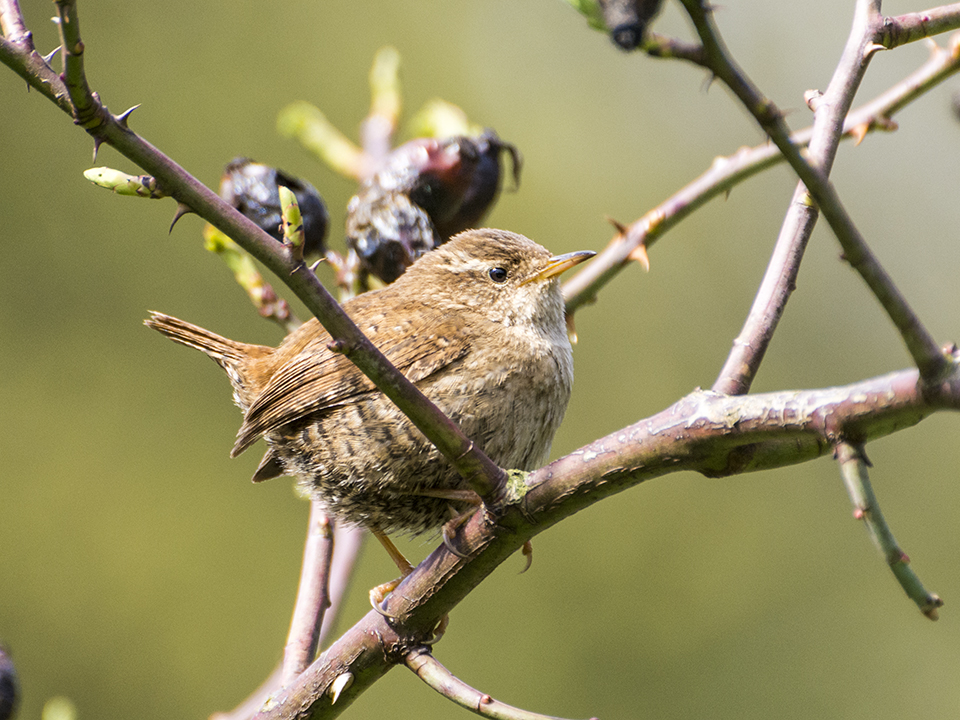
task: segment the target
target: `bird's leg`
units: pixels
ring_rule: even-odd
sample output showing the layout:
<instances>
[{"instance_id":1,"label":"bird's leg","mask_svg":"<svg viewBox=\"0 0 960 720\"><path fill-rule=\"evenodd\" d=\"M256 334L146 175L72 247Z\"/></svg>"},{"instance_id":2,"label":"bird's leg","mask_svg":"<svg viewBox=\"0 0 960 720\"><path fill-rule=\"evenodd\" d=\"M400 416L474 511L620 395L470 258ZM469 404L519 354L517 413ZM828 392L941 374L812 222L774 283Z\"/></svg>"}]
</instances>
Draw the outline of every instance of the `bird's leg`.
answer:
<instances>
[{"instance_id":1,"label":"bird's leg","mask_svg":"<svg viewBox=\"0 0 960 720\"><path fill-rule=\"evenodd\" d=\"M474 506L470 510L475 510L481 503L480 497L474 490L450 489L423 489L413 493L420 496L432 497L468 503Z\"/></svg>"},{"instance_id":2,"label":"bird's leg","mask_svg":"<svg viewBox=\"0 0 960 720\"><path fill-rule=\"evenodd\" d=\"M383 546L401 572L401 577L372 588L369 593L370 601L374 609L383 614L380 605L386 597L392 591L413 571L413 567L386 534L378 530L370 528L371 533Z\"/></svg>"},{"instance_id":3,"label":"bird's leg","mask_svg":"<svg viewBox=\"0 0 960 720\"><path fill-rule=\"evenodd\" d=\"M373 588L368 592L372 608L388 619L395 619L380 606L383 600L409 575L413 572L413 567L386 534L371 528L371 532L383 546L401 571L401 577ZM431 645L439 640L443 635L449 623L449 616L445 614L438 622L432 633L431 639L425 641L426 645Z\"/></svg>"},{"instance_id":4,"label":"bird's leg","mask_svg":"<svg viewBox=\"0 0 960 720\"><path fill-rule=\"evenodd\" d=\"M415 493L422 496L433 497L471 504L471 508L458 515L451 504L450 508L455 517L442 526L442 536L444 544L452 553L461 558L469 557L454 546L455 531L482 504L478 494L472 490L440 489L427 489ZM400 570L401 577L372 588L369 594L372 606L379 612L383 612L380 605L389 593L393 591L412 571L413 567L386 534L371 527L371 533L381 543Z\"/></svg>"}]
</instances>

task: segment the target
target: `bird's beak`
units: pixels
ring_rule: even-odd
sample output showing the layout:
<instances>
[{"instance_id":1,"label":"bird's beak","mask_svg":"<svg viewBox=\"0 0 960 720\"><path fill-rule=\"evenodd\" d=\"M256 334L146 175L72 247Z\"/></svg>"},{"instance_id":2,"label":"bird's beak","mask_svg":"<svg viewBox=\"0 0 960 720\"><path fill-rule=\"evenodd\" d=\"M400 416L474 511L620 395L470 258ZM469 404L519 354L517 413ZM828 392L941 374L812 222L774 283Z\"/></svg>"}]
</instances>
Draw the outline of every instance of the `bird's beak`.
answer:
<instances>
[{"instance_id":1,"label":"bird's beak","mask_svg":"<svg viewBox=\"0 0 960 720\"><path fill-rule=\"evenodd\" d=\"M550 258L545 267L530 277L524 280L521 284L525 284L536 281L549 279L556 276L594 256L596 253L592 251L576 251Z\"/></svg>"}]
</instances>

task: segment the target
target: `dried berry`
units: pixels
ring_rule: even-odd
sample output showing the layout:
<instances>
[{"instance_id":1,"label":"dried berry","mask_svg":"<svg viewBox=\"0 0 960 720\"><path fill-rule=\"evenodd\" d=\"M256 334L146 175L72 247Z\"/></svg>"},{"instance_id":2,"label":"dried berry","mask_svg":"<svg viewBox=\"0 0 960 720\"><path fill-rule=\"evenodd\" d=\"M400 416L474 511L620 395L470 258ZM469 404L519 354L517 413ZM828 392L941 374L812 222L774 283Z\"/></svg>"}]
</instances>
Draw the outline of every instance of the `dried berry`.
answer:
<instances>
[{"instance_id":1,"label":"dried berry","mask_svg":"<svg viewBox=\"0 0 960 720\"><path fill-rule=\"evenodd\" d=\"M282 239L280 198L278 187L282 185L290 189L297 199L303 220L305 240L304 254L322 255L325 251L324 243L329 223L327 210L320 195L312 185L275 168L255 162L248 158L236 158L225 167L220 183L220 196L276 239Z\"/></svg>"},{"instance_id":2,"label":"dried berry","mask_svg":"<svg viewBox=\"0 0 960 720\"><path fill-rule=\"evenodd\" d=\"M487 130L480 137L422 138L408 142L391 152L380 169L361 185L357 193L348 203L346 225L347 245L356 251L364 271L388 283L398 278L417 257L447 241L451 236L480 222L496 200L501 184L500 155L506 150L511 157L515 182L519 179L521 159L515 147L500 140L492 130Z\"/></svg>"},{"instance_id":3,"label":"dried berry","mask_svg":"<svg viewBox=\"0 0 960 720\"><path fill-rule=\"evenodd\" d=\"M641 44L647 26L660 10L661 0L598 0L601 11L612 40L617 46L626 51L632 51Z\"/></svg>"},{"instance_id":4,"label":"dried berry","mask_svg":"<svg viewBox=\"0 0 960 720\"><path fill-rule=\"evenodd\" d=\"M446 239L465 229L477 227L486 216L498 197L502 182L501 154L505 152L510 156L512 167L512 175L514 186L518 186L522 167L522 157L515 146L501 140L493 130L487 129L479 138L466 138L471 140L478 157L468 186L455 213L445 221L439 219L435 220L438 232Z\"/></svg>"}]
</instances>

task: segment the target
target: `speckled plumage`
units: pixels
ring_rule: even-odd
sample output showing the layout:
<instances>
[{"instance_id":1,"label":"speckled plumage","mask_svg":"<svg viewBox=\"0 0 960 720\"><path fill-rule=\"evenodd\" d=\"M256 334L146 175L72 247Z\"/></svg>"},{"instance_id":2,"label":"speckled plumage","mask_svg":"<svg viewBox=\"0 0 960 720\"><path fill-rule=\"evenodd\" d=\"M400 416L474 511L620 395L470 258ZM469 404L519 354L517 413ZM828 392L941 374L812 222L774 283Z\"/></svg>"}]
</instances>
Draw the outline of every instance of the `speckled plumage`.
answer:
<instances>
[{"instance_id":1,"label":"speckled plumage","mask_svg":"<svg viewBox=\"0 0 960 720\"><path fill-rule=\"evenodd\" d=\"M567 405L573 380L573 365L557 274L590 254L558 260L542 247L520 235L489 229L467 231L421 258L394 285L350 299L343 308L382 352L500 466L531 470L544 460ZM277 349L235 342L179 320L155 313L145 322L177 342L205 351L227 371L244 418L232 455L237 455L262 436L269 447L254 480L292 474L339 519L381 531L419 533L439 526L450 517L450 501L419 494L424 490L466 489L464 482L432 445L346 357L327 348L331 336L313 319L288 336ZM507 272L499 283L490 272L497 267Z\"/></svg>"}]
</instances>

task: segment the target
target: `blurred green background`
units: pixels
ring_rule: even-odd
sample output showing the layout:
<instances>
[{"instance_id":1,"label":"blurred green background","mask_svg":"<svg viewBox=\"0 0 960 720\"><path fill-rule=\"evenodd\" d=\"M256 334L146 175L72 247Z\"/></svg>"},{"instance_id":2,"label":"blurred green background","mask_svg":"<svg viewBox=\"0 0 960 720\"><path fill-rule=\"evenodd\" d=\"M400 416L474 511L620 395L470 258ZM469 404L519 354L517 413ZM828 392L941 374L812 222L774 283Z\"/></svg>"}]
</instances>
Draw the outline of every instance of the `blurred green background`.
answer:
<instances>
[{"instance_id":1,"label":"blurred green background","mask_svg":"<svg viewBox=\"0 0 960 720\"><path fill-rule=\"evenodd\" d=\"M0 73L0 270L0 637L13 651L23 690L20 718L33 720L52 695L72 698L81 719L196 718L232 707L262 680L279 660L295 592L307 509L286 480L249 484L259 453L227 458L240 418L219 368L141 326L147 309L166 311L238 339L275 344L280 332L257 317L218 259L201 249L201 220L188 216L167 236L174 203L119 198L84 181L93 143L65 116L4 67ZM536 539L533 569L520 576L521 559L506 564L458 608L436 655L460 677L505 702L564 717L858 718L955 717L960 711L960 448L957 417L943 414L867 448L882 507L922 579L948 603L932 624L905 598L852 513L835 465L828 459L776 472L719 480L681 473L640 486L582 513ZM717 157L764 139L723 88L690 65L622 54L563 2L123 2L102 0L79 5L90 82L115 113L141 102L131 126L214 187L223 163L242 153L305 177L319 187L331 209L336 246L352 184L327 170L273 130L277 111L295 99L311 100L352 136L368 105L367 72L375 50L388 43L400 49L407 115L435 96L449 100L520 148L526 160L520 192L503 195L488 224L525 233L556 251L602 248L612 236L604 215L631 222L700 173ZM650 274L631 266L578 318L577 381L567 419L553 446L557 456L663 408L695 387L711 385L750 305L793 188L791 174L780 167L716 200L655 245ZM898 115L901 130L843 146L833 175L849 211L938 340L960 339L957 173L960 126L949 111L954 79ZM813 237L796 292L756 384L756 391L842 384L910 365L902 344L858 278L839 259L835 239L821 226ZM801 94L826 86L847 34L853 2L769 3L725 2L717 19L737 60L800 128L811 119ZM356 703L350 717L466 717L399 668ZM859 97L865 100L899 80L927 58L920 43L875 57ZM349 624L367 610L366 589L395 575L387 555L372 547L363 556L342 622ZM41 52L56 46L52 2L21 0ZM689 36L678 10L669 4L656 29ZM104 147L97 162L137 173L131 163ZM405 544L413 559L425 557L436 541ZM917 8L889 1L889 15Z\"/></svg>"}]
</instances>

